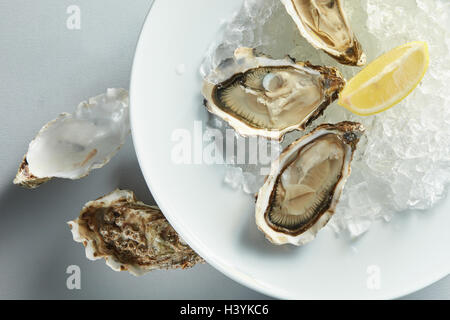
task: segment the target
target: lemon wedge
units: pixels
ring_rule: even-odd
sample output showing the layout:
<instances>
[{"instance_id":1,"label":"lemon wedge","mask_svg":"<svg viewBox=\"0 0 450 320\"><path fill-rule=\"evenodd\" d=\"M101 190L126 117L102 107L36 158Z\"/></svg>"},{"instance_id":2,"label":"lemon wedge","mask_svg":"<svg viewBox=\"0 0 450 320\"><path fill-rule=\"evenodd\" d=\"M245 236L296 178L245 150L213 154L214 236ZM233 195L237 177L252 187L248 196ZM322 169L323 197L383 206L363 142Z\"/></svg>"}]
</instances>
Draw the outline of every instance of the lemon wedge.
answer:
<instances>
[{"instance_id":1,"label":"lemon wedge","mask_svg":"<svg viewBox=\"0 0 450 320\"><path fill-rule=\"evenodd\" d=\"M373 61L347 83L339 97L338 104L359 115L367 116L382 112L392 107L398 103L411 93L418 85L427 71L429 64L429 54L427 42L415 41L417 42L411 42L395 48L379 57Z\"/></svg>"}]
</instances>

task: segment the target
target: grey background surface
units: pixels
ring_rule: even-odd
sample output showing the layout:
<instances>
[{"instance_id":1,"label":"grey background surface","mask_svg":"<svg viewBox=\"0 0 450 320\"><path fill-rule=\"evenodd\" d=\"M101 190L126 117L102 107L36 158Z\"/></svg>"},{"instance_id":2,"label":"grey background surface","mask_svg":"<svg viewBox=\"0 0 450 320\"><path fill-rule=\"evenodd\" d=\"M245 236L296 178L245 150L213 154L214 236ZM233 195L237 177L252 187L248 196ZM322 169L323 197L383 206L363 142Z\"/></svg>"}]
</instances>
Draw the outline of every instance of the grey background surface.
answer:
<instances>
[{"instance_id":1,"label":"grey background surface","mask_svg":"<svg viewBox=\"0 0 450 320\"><path fill-rule=\"evenodd\" d=\"M150 205L153 201L140 171L131 140L105 168L93 171L88 177L78 181L54 180L35 190L25 190L12 184L13 177L30 141L44 124L62 112L72 112L79 102L103 92L109 87L128 87L135 46L151 0L43 0L38 1L6 0L0 2L0 99L2 112L0 118L0 139L2 146L0 159L0 299L93 299L126 298L135 299L264 299L268 298L232 281L208 265L202 265L186 271L156 271L138 279L126 273L114 273L101 261L93 262L86 260L83 247L73 241L66 222L76 217L84 203L110 192L117 187L133 189L139 198ZM450 299L450 276L439 282L406 298L428 299ZM66 268L72 264L81 267L81 290L68 290L66 286ZM78 5L81 10L81 30L67 30L67 8L71 5Z\"/></svg>"}]
</instances>

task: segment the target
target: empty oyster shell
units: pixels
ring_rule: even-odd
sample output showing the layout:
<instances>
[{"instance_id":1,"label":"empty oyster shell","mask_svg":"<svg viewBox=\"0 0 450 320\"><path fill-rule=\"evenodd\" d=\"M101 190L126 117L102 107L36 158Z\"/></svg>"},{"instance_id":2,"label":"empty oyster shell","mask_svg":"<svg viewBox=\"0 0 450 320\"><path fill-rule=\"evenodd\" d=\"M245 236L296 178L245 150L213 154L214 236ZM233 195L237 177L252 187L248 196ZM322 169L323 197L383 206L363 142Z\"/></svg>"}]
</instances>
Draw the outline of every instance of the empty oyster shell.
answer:
<instances>
[{"instance_id":1,"label":"empty oyster shell","mask_svg":"<svg viewBox=\"0 0 450 320\"><path fill-rule=\"evenodd\" d=\"M366 63L366 57L361 46L350 27L343 9L343 0L281 0L287 11L294 21L303 37L316 48L324 51L342 64L362 66Z\"/></svg>"},{"instance_id":2,"label":"empty oyster shell","mask_svg":"<svg viewBox=\"0 0 450 320\"><path fill-rule=\"evenodd\" d=\"M158 207L145 205L144 203L137 201L133 192L125 190L115 190L115 191L94 201L88 202L81 212L79 218L68 223L70 227L75 241L83 243L86 248L86 255L90 260L105 259L107 265L116 271L123 271L127 270L134 275L141 275L152 270L159 269L188 268L204 261L185 243L181 239L162 214Z\"/></svg>"},{"instance_id":3,"label":"empty oyster shell","mask_svg":"<svg viewBox=\"0 0 450 320\"><path fill-rule=\"evenodd\" d=\"M256 55L254 49L246 48L240 48L235 51L235 58L222 63L204 83L202 92L205 98L205 105L209 111L223 119L239 133L243 136L260 136L270 139L281 140L285 133L294 130L304 130L308 124L322 114L328 105L335 100L345 84L345 81L337 69L320 66L314 66L307 62L297 63L290 58L275 60L263 55ZM217 85L210 79L215 78Z\"/></svg>"},{"instance_id":4,"label":"empty oyster shell","mask_svg":"<svg viewBox=\"0 0 450 320\"><path fill-rule=\"evenodd\" d=\"M88 175L91 170L103 167L116 153L124 143L130 132L129 121L129 103L128 92L123 89L108 89L106 93L92 98L87 102L81 102L73 114L63 113L56 119L45 125L40 131L34 140L30 143L28 151L24 157L13 183L30 188L35 188L54 177L72 179L78 179Z\"/></svg>"},{"instance_id":5,"label":"empty oyster shell","mask_svg":"<svg viewBox=\"0 0 450 320\"><path fill-rule=\"evenodd\" d=\"M351 171L350 164L359 139L364 130L361 124L350 122L342 122L335 125L325 124L318 127L309 134L297 140L287 147L273 164L270 173L258 194L256 205L256 223L258 227L272 243L302 245L314 239L317 233L329 220L333 214L346 181Z\"/></svg>"}]
</instances>

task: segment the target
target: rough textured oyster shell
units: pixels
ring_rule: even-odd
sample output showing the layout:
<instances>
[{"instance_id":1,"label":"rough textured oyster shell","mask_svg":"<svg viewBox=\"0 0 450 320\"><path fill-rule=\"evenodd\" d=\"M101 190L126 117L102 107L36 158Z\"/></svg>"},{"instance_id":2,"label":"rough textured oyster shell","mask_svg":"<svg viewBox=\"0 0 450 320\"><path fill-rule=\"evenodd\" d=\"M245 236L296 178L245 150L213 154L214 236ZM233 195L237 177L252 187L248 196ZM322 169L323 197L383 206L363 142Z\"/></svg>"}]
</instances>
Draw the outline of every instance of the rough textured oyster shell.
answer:
<instances>
[{"instance_id":1,"label":"rough textured oyster shell","mask_svg":"<svg viewBox=\"0 0 450 320\"><path fill-rule=\"evenodd\" d=\"M320 66L314 66L307 62L296 63L293 59L289 58L278 60L262 55L257 55L254 49L248 48L240 48L235 51L235 57L222 63L204 82L202 91L205 98L205 105L209 111L224 120L242 136L260 136L270 139L281 140L285 133L294 130L304 130L309 123L321 115L328 105L335 100L345 84L345 81L337 69Z\"/></svg>"},{"instance_id":2,"label":"rough textured oyster shell","mask_svg":"<svg viewBox=\"0 0 450 320\"><path fill-rule=\"evenodd\" d=\"M324 51L342 64L362 66L366 63L366 57L362 49L361 45L356 38L349 24L343 9L343 0L281 0L287 11L294 21L303 37L316 48Z\"/></svg>"},{"instance_id":3,"label":"rough textured oyster shell","mask_svg":"<svg viewBox=\"0 0 450 320\"><path fill-rule=\"evenodd\" d=\"M129 121L129 103L128 92L123 89L108 89L106 93L92 98L87 102L81 102L73 114L63 113L56 119L45 125L40 131L34 140L30 143L28 151L19 167L14 183L30 188L35 188L54 177L72 179L78 179L88 175L91 170L103 167L117 152L124 143L130 132Z\"/></svg>"},{"instance_id":4,"label":"rough textured oyster shell","mask_svg":"<svg viewBox=\"0 0 450 320\"><path fill-rule=\"evenodd\" d=\"M86 248L86 255L90 260L105 259L107 265L116 271L123 271L127 270L134 275L141 275L152 270L158 269L189 268L198 263L204 263L203 259L199 256L185 243L181 239L176 232L170 225L158 207L146 205L137 200L133 192L125 190L115 190L115 191L94 201L88 202L81 211L79 218L68 223L70 227L75 241L83 243Z\"/></svg>"},{"instance_id":5,"label":"rough textured oyster shell","mask_svg":"<svg viewBox=\"0 0 450 320\"><path fill-rule=\"evenodd\" d=\"M14 180L14 184L17 184L30 189L36 188L42 184L52 179L50 178L39 178L35 176L29 172L29 168L26 156L24 156L15 178Z\"/></svg>"},{"instance_id":6,"label":"rough textured oyster shell","mask_svg":"<svg viewBox=\"0 0 450 320\"><path fill-rule=\"evenodd\" d=\"M301 138L289 145L272 165L270 174L267 178L257 197L255 216L257 226L273 244L287 244L302 245L314 239L318 231L325 226L333 214L346 181L351 171L350 164L359 139L364 130L361 124L350 122L342 122L335 125L325 124L318 127L309 134Z\"/></svg>"}]
</instances>

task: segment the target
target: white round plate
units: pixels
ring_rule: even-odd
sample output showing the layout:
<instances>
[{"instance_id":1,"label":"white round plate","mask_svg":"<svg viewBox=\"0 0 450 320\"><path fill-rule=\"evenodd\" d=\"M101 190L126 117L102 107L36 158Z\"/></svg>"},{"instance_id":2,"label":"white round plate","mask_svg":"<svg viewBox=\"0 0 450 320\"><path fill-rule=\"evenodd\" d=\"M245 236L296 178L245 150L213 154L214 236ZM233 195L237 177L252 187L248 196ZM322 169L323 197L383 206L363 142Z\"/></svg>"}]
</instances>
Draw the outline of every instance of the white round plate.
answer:
<instances>
[{"instance_id":1,"label":"white round plate","mask_svg":"<svg viewBox=\"0 0 450 320\"><path fill-rule=\"evenodd\" d=\"M198 71L203 56L215 37L222 21L229 18L240 6L241 0L214 1L210 0L156 0L144 26L136 52L131 81L131 117L135 147L144 176L156 201L172 225L195 251L205 258L207 262L231 278L247 286L270 296L286 299L381 299L400 297L422 288L448 275L450 270L450 213L450 197L428 212L407 212L399 214L389 223L375 223L367 234L353 241L344 236L337 237L330 229L322 230L315 241L303 247L275 246L269 243L257 229L254 222L254 200L242 192L233 190L223 183L225 168L221 165L194 164L180 165L172 162L172 150L178 142L176 134L190 132L192 140L192 158L199 147L194 128L195 121L202 121L204 130L208 113L202 105L201 78Z\"/></svg>"}]
</instances>

